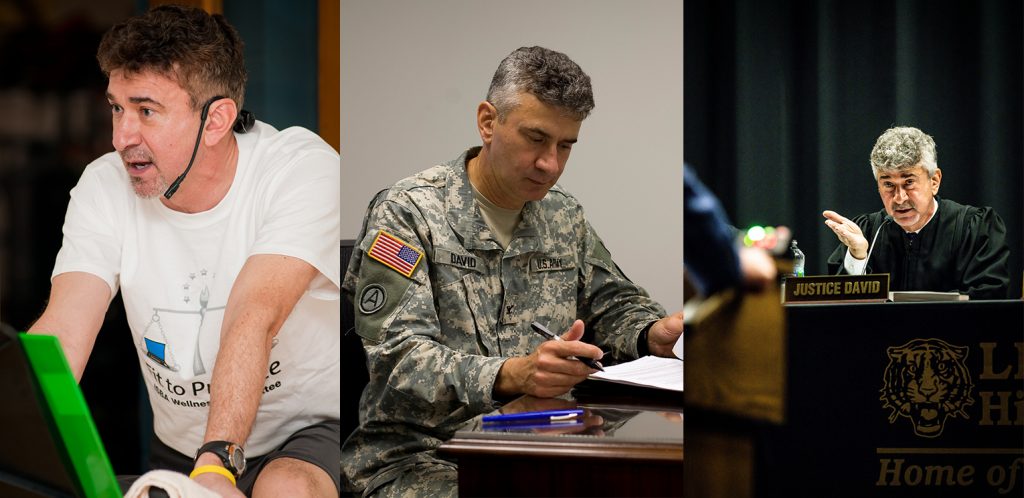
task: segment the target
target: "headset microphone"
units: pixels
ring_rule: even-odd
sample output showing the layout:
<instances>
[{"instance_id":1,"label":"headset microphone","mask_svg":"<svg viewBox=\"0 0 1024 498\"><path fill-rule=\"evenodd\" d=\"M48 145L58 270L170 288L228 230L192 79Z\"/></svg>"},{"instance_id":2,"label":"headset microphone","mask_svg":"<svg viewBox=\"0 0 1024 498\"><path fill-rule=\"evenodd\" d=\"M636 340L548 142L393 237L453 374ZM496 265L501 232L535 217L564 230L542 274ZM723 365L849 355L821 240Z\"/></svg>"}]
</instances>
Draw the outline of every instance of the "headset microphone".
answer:
<instances>
[{"instance_id":1,"label":"headset microphone","mask_svg":"<svg viewBox=\"0 0 1024 498\"><path fill-rule=\"evenodd\" d=\"M216 101L227 97L219 96L215 96L208 100L202 107L200 125L191 157L189 162L186 168L181 175L176 178L164 193L164 198L169 199L174 195L189 172L194 162L205 126L210 106ZM246 133L255 125L255 115L249 111L243 109L240 112L233 126L233 130L238 133Z\"/></svg>"},{"instance_id":2,"label":"headset microphone","mask_svg":"<svg viewBox=\"0 0 1024 498\"><path fill-rule=\"evenodd\" d=\"M255 123L255 117L253 113L247 110L242 109L239 114L233 127L233 130L238 133L243 134L251 130Z\"/></svg>"}]
</instances>

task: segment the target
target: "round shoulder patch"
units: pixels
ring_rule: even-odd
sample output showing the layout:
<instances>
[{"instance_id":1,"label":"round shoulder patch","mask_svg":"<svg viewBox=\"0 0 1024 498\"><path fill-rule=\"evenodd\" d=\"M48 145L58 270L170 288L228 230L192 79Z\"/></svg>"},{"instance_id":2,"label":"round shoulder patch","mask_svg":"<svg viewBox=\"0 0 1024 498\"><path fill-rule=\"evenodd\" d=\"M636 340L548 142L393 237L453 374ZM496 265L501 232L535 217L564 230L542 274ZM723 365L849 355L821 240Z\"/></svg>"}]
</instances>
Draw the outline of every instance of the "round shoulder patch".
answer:
<instances>
[{"instance_id":1,"label":"round shoulder patch","mask_svg":"<svg viewBox=\"0 0 1024 498\"><path fill-rule=\"evenodd\" d=\"M383 286L376 284L370 284L364 288L359 297L359 309L364 314L372 314L383 308L387 301L387 293Z\"/></svg>"}]
</instances>

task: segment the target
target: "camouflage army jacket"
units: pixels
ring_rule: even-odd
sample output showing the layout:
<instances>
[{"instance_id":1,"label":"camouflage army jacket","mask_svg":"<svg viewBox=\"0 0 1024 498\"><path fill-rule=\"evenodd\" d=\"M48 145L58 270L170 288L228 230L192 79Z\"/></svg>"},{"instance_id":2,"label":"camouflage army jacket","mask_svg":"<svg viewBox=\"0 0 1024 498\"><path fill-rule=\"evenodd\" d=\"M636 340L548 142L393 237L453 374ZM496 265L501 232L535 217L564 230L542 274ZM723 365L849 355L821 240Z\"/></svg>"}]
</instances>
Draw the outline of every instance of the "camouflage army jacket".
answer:
<instances>
[{"instance_id":1,"label":"camouflage army jacket","mask_svg":"<svg viewBox=\"0 0 1024 498\"><path fill-rule=\"evenodd\" d=\"M587 220L578 201L556 185L541 201L527 203L509 246L503 251L477 208L465 165L480 149L475 147L448 163L425 170L378 194L370 205L342 287L354 302L357 333L362 337L368 358L369 382L361 398L360 425L343 447L343 468L359 489L391 480L386 476L420 462L436 460L433 450L468 420L499 406L491 393L500 367L508 357L528 355L544 340L528 327L535 320L557 333L565 332L577 317L586 323L587 338L617 359L636 358L638 334L649 324L666 315L664 309L622 273Z\"/></svg>"}]
</instances>

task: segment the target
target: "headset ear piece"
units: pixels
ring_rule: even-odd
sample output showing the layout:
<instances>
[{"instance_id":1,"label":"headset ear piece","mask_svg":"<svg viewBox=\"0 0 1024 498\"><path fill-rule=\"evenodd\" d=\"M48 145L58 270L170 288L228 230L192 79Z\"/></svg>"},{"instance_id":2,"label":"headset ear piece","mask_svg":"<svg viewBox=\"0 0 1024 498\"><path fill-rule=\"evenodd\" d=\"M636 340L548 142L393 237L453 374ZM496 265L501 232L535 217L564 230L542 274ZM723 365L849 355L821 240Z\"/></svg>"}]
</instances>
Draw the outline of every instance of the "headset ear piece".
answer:
<instances>
[{"instance_id":1,"label":"headset ear piece","mask_svg":"<svg viewBox=\"0 0 1024 498\"><path fill-rule=\"evenodd\" d=\"M243 109L240 112L233 127L234 131L241 134L245 133L251 130L255 123L255 117L252 112Z\"/></svg>"}]
</instances>

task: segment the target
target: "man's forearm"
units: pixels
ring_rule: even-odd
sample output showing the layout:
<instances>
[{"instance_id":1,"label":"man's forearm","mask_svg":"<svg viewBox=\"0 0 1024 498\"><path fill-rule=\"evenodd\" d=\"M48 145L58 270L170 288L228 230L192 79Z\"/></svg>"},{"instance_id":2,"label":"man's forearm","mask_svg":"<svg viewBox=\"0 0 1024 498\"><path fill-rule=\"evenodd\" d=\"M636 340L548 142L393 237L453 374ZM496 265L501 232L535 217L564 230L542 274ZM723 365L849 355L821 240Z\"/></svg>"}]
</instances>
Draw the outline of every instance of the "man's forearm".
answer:
<instances>
[{"instance_id":1,"label":"man's forearm","mask_svg":"<svg viewBox=\"0 0 1024 498\"><path fill-rule=\"evenodd\" d=\"M244 320L229 320L227 316L211 381L211 399L204 441L229 441L243 446L251 432L261 398L263 374L269 359L270 337L265 328L246 324ZM193 477L201 484L225 496L239 496L234 488L234 482L217 473L204 473ZM224 465L219 456L211 452L205 452L196 458L195 469L211 465L220 466Z\"/></svg>"},{"instance_id":2,"label":"man's forearm","mask_svg":"<svg viewBox=\"0 0 1024 498\"><path fill-rule=\"evenodd\" d=\"M317 271L311 265L295 258L277 255L256 255L247 260L237 278L228 301L223 323L219 349L211 381L211 400L204 442L223 440L243 445L251 433L263 392L262 388L269 360L272 341Z\"/></svg>"},{"instance_id":3,"label":"man's forearm","mask_svg":"<svg viewBox=\"0 0 1024 498\"><path fill-rule=\"evenodd\" d=\"M79 272L70 272L58 275L53 279L49 301L45 310L38 320L29 327L28 333L52 335L57 336L76 380L80 381L104 318L110 298L110 289L102 279L90 274Z\"/></svg>"},{"instance_id":4,"label":"man's forearm","mask_svg":"<svg viewBox=\"0 0 1024 498\"><path fill-rule=\"evenodd\" d=\"M244 445L252 429L263 392L262 387L270 352L271 337L266 326L247 328L242 320L234 324L222 337L220 348L211 381L211 401L204 442L219 440L229 441Z\"/></svg>"}]
</instances>

